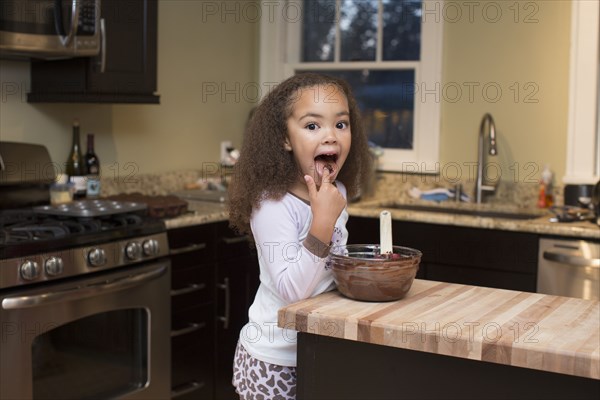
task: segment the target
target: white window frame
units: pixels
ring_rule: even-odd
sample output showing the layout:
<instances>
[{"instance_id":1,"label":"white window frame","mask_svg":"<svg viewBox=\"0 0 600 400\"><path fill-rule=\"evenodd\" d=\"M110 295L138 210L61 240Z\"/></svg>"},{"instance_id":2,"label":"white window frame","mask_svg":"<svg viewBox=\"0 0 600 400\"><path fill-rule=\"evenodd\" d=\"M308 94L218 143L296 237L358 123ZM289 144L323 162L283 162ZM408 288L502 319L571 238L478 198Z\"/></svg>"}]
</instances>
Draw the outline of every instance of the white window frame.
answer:
<instances>
[{"instance_id":1,"label":"white window frame","mask_svg":"<svg viewBox=\"0 0 600 400\"><path fill-rule=\"evenodd\" d=\"M438 174L440 169L439 164L439 147L441 104L442 46L443 20L440 16L438 1L423 1L423 12L421 32L421 59L417 61L388 61L354 62L300 62L301 24L299 20L294 21L295 15L294 10L301 10L301 0L277 1L261 2L262 12L260 31L260 56L259 79L263 88L268 88L292 75L296 69L317 69L321 70L332 69L414 69L416 86L414 116L413 149L384 149L384 154L379 158L378 169L384 171L397 171ZM377 54L382 55L381 26L379 30ZM340 46L340 34L336 38L336 48ZM340 7L336 7L338 14ZM279 9L274 5L280 5Z\"/></svg>"},{"instance_id":2,"label":"white window frame","mask_svg":"<svg viewBox=\"0 0 600 400\"><path fill-rule=\"evenodd\" d=\"M563 178L563 184L586 184L595 183L600 177L600 148L597 119L599 114L598 96L600 92L598 84L599 52L599 36L600 4L596 1L572 1L569 94L568 132L567 141L566 174Z\"/></svg>"}]
</instances>

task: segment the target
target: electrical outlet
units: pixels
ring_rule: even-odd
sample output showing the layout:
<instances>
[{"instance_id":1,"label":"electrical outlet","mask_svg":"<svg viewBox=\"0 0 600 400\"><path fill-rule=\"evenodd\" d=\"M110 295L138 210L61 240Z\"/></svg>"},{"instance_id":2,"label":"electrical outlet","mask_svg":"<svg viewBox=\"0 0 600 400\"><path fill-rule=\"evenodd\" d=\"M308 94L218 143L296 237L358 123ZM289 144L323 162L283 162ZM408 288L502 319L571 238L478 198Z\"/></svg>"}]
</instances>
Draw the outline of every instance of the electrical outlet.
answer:
<instances>
[{"instance_id":1,"label":"electrical outlet","mask_svg":"<svg viewBox=\"0 0 600 400\"><path fill-rule=\"evenodd\" d=\"M220 147L220 160L221 164L227 164L228 162L229 156L228 158L229 151L228 153L228 148L232 148L232 142L230 141L222 141Z\"/></svg>"}]
</instances>

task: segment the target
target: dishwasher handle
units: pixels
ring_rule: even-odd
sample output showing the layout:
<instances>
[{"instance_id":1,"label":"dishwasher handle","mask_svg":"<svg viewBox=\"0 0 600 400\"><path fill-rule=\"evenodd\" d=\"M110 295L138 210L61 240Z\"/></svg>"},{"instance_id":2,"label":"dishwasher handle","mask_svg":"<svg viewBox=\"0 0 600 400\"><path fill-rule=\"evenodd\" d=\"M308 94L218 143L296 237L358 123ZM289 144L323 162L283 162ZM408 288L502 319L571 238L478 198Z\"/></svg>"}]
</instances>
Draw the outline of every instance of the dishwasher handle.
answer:
<instances>
[{"instance_id":1,"label":"dishwasher handle","mask_svg":"<svg viewBox=\"0 0 600 400\"><path fill-rule=\"evenodd\" d=\"M600 268L600 258L588 258L577 256L556 252L548 251L543 251L543 258L546 260L560 263L578 267L589 267Z\"/></svg>"}]
</instances>

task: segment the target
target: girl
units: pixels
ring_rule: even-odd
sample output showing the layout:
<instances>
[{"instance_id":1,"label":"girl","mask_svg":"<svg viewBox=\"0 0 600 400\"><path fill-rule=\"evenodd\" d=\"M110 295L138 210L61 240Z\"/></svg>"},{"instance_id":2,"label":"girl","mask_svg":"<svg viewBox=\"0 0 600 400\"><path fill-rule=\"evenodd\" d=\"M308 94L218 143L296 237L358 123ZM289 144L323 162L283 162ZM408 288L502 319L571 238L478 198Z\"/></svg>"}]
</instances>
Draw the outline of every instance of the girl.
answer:
<instances>
[{"instance_id":1,"label":"girl","mask_svg":"<svg viewBox=\"0 0 600 400\"><path fill-rule=\"evenodd\" d=\"M233 383L241 399L294 399L296 387L296 331L277 328L277 311L284 306L335 288L332 275L326 263L331 245L345 245L348 237L345 226L348 216L345 208L347 195L353 196L367 179L371 161L356 102L347 83L333 77L303 72L286 80L269 93L257 108L247 128L240 158L236 164L230 187L230 223L232 227L251 236L257 247L260 269L260 284L254 301L249 310L249 322L241 331L235 355Z\"/></svg>"}]
</instances>

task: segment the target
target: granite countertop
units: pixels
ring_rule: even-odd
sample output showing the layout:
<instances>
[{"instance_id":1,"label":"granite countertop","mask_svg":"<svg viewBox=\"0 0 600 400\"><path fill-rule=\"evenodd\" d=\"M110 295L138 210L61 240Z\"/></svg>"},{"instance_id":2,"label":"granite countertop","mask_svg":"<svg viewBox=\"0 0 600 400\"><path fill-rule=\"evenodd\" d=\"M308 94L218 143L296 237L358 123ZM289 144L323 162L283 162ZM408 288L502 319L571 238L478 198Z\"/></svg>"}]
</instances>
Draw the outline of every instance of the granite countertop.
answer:
<instances>
[{"instance_id":1,"label":"granite countertop","mask_svg":"<svg viewBox=\"0 0 600 400\"><path fill-rule=\"evenodd\" d=\"M538 234L600 240L600 227L588 221L565 223L550 222L551 214L547 211L536 209L488 204L451 203L441 204L430 202L409 202L395 203L391 200L381 199L371 199L348 204L348 212L352 216L379 218L379 213L384 209L388 209L391 213L393 219L398 220L447 225L536 233ZM188 200L188 212L178 217L165 220L168 229L228 220L227 204L218 202L192 200ZM440 208L440 210L453 209L471 211L496 212L509 212L515 214L526 214L535 217L531 219L518 219L487 217L440 212L407 210L390 208L397 205L425 206L430 209Z\"/></svg>"},{"instance_id":2,"label":"granite countertop","mask_svg":"<svg viewBox=\"0 0 600 400\"><path fill-rule=\"evenodd\" d=\"M371 199L348 204L348 211L351 216L356 216L378 218L381 211L385 209L390 211L394 220L408 221L437 224L534 233L543 235L562 236L600 240L600 227L590 221L583 221L563 223L549 221L554 215L547 210L542 210L535 208L526 208L500 204L490 204L456 203L452 202L440 203L419 200L397 202L391 199ZM493 214L511 214L506 217L498 217ZM420 206L429 211L420 211ZM475 213L481 213L478 217Z\"/></svg>"},{"instance_id":3,"label":"granite countertop","mask_svg":"<svg viewBox=\"0 0 600 400\"><path fill-rule=\"evenodd\" d=\"M335 290L279 309L278 326L303 332L380 345L558 373L600 380L600 302L573 298L422 280L415 280L407 296L402 300L384 303L355 301L345 297Z\"/></svg>"},{"instance_id":4,"label":"granite countertop","mask_svg":"<svg viewBox=\"0 0 600 400\"><path fill-rule=\"evenodd\" d=\"M204 201L186 200L188 203L188 212L177 217L165 220L165 222L167 229L172 229L195 225L205 224L209 223L225 221L230 217L225 203Z\"/></svg>"}]
</instances>

